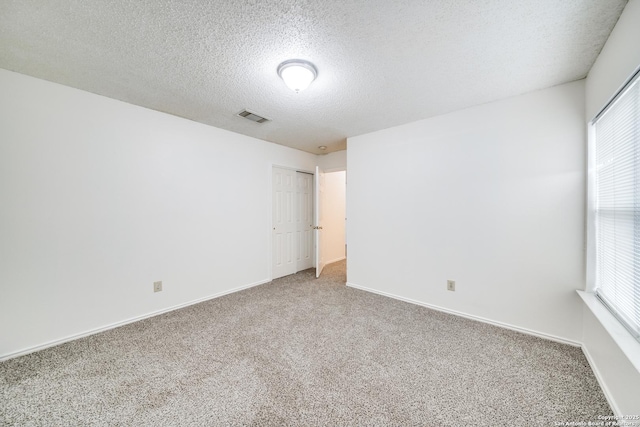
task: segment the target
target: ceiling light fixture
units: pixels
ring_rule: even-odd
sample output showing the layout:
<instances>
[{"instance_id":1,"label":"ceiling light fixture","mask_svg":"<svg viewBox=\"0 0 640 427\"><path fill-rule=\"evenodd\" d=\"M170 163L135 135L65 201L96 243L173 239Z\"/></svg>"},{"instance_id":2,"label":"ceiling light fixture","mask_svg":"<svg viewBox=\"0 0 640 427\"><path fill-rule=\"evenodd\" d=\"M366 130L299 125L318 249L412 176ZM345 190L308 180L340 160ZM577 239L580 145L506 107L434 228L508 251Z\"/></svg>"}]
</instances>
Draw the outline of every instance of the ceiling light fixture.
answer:
<instances>
[{"instance_id":1,"label":"ceiling light fixture","mask_svg":"<svg viewBox=\"0 0 640 427\"><path fill-rule=\"evenodd\" d=\"M327 146L322 145L318 147L318 149L323 150L323 151L327 149Z\"/></svg>"},{"instance_id":2,"label":"ceiling light fixture","mask_svg":"<svg viewBox=\"0 0 640 427\"><path fill-rule=\"evenodd\" d=\"M317 70L311 62L304 60L296 59L292 59L283 62L279 65L277 70L278 74L289 88L293 90L297 93L305 89L314 81L317 76Z\"/></svg>"}]
</instances>

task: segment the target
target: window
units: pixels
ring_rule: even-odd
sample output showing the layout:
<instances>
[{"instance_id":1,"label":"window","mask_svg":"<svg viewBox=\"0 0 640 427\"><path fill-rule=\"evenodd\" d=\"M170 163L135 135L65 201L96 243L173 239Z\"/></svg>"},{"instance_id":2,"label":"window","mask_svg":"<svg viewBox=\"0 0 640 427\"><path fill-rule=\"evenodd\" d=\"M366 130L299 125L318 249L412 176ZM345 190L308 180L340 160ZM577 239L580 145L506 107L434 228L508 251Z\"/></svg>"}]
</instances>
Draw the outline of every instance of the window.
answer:
<instances>
[{"instance_id":1,"label":"window","mask_svg":"<svg viewBox=\"0 0 640 427\"><path fill-rule=\"evenodd\" d=\"M636 338L640 339L640 71L629 82L597 117L592 121L590 155L591 166L590 193L592 212L592 222L595 265L594 275L596 295Z\"/></svg>"}]
</instances>

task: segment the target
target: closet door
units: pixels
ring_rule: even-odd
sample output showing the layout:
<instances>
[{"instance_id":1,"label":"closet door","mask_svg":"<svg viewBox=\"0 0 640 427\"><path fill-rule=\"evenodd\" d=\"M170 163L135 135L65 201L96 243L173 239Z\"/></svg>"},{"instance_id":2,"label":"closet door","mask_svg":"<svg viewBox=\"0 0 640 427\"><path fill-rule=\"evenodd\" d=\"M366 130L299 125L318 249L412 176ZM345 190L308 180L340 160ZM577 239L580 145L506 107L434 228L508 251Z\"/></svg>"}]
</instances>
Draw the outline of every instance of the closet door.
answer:
<instances>
[{"instance_id":1,"label":"closet door","mask_svg":"<svg viewBox=\"0 0 640 427\"><path fill-rule=\"evenodd\" d=\"M296 225L296 208L295 204L296 196L296 171L284 169L274 167L272 178L273 204L272 221L272 240L273 244L272 277L274 279L291 274L296 273L296 245L295 241Z\"/></svg>"},{"instance_id":2,"label":"closet door","mask_svg":"<svg viewBox=\"0 0 640 427\"><path fill-rule=\"evenodd\" d=\"M313 175L301 172L297 172L297 188L296 195L297 199L296 208L296 271L301 271L314 267L313 220L313 214Z\"/></svg>"}]
</instances>

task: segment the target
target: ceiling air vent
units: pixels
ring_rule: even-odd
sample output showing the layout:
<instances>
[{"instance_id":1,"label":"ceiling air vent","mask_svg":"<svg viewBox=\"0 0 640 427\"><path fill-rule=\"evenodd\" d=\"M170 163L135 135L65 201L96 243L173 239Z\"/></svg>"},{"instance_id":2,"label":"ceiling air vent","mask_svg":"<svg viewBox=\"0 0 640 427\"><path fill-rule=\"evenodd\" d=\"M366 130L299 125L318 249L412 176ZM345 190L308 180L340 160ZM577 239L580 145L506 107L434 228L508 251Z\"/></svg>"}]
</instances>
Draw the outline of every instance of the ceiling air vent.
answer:
<instances>
[{"instance_id":1,"label":"ceiling air vent","mask_svg":"<svg viewBox=\"0 0 640 427\"><path fill-rule=\"evenodd\" d=\"M261 123L267 122L271 120L256 114L256 113L247 110L243 110L237 114L238 116L243 117L254 122Z\"/></svg>"}]
</instances>

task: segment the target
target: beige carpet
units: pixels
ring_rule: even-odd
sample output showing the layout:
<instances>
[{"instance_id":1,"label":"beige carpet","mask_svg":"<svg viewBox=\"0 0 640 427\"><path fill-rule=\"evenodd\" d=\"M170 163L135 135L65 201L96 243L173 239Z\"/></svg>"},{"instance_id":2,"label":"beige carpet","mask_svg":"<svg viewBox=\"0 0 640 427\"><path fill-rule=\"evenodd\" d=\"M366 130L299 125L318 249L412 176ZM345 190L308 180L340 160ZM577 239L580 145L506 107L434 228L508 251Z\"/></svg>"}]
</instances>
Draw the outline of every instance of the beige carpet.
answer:
<instances>
[{"instance_id":1,"label":"beige carpet","mask_svg":"<svg viewBox=\"0 0 640 427\"><path fill-rule=\"evenodd\" d=\"M599 415L613 415L580 349L498 328L345 287L344 262L330 265L318 281L309 270L267 284L62 345L0 364L0 425L129 426L173 425L178 426L228 425L261 426L387 425L400 426L550 426L566 422L597 421Z\"/></svg>"}]
</instances>

